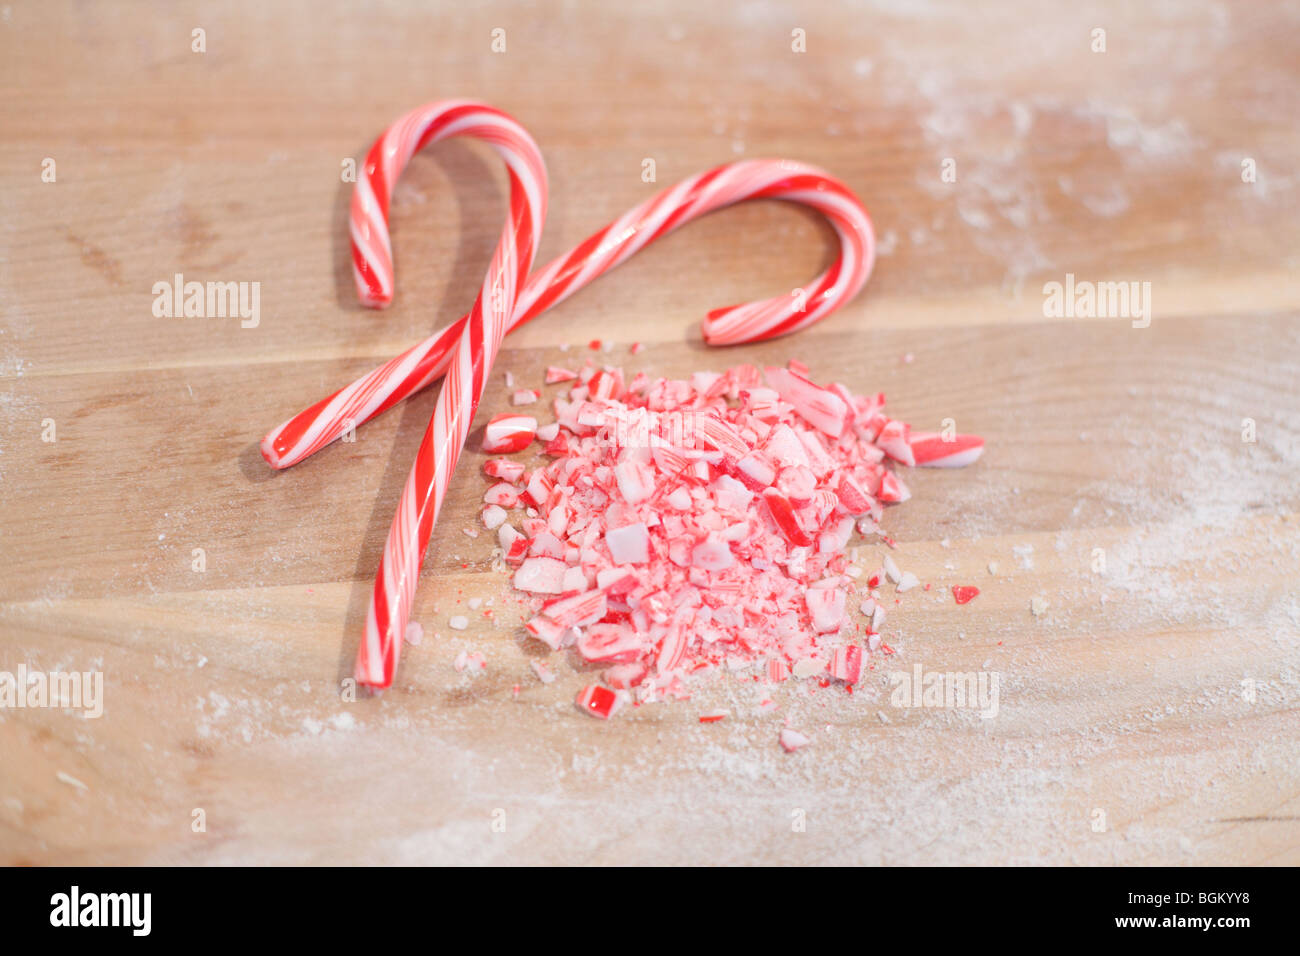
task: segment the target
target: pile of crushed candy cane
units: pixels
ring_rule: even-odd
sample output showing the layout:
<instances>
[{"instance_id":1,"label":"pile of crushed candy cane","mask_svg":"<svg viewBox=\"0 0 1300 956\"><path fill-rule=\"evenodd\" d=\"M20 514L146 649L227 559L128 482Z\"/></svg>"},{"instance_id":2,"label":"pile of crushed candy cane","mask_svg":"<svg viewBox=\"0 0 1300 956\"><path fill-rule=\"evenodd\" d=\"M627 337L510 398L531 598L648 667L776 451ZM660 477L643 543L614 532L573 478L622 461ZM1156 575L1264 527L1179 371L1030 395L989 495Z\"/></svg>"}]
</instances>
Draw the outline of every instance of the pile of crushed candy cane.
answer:
<instances>
[{"instance_id":1,"label":"pile of crushed candy cane","mask_svg":"<svg viewBox=\"0 0 1300 956\"><path fill-rule=\"evenodd\" d=\"M496 533L515 588L530 595L529 633L555 650L572 649L585 662L603 666L602 683L583 687L575 703L587 713L606 719L624 704L688 696L681 679L707 669L761 666L770 682L815 676L853 686L862 674L864 654L881 649L883 576L902 592L920 583L887 558L881 571L865 577L849 544L879 537L883 505L905 501L911 494L890 464L958 467L976 461L984 447L980 437L917 432L885 414L883 394L857 396L841 384L817 385L800 363L762 370L750 365L694 374L687 380L654 379L588 363L580 372L550 367L545 382L570 386L552 401L556 420L539 428L536 418L521 414L498 415L487 425L482 450L497 455L526 451L537 441L549 461L530 469L521 461L492 456L482 467L492 483L484 496L481 522ZM515 405L533 404L542 392L523 388L512 395ZM969 600L973 589L959 589L958 602Z\"/></svg>"},{"instance_id":2,"label":"pile of crushed candy cane","mask_svg":"<svg viewBox=\"0 0 1300 956\"><path fill-rule=\"evenodd\" d=\"M656 380L588 362L581 372L551 369L547 384L572 383L554 402L556 420L543 427L528 415L499 415L488 424L483 448L490 454L522 453L540 438L547 464L492 458L482 522L499 535L501 553L533 611L527 630L555 650L568 649L602 670L604 683L584 687L576 701L585 712L606 719L622 704L686 696L683 677L719 666L763 666L772 682L803 675L852 687L862 674L864 654L881 647L881 575L903 591L919 583L886 558L882 572L866 579L849 548L855 534L878 537L883 505L910 496L890 464L959 466L977 459L984 443L978 437L916 432L883 414L884 396L857 396L841 385L814 385L801 363L763 370L745 365L684 380ZM264 436L260 450L272 468L287 469L441 378L445 381L399 499L378 569L354 671L356 682L378 693L393 685L404 640L416 644L422 630L410 614L430 537L504 336L687 222L736 203L771 198L813 209L832 226L840 244L838 259L796 293L711 310L701 324L705 343L716 346L762 341L806 329L850 302L866 284L875 263L875 232L866 208L849 187L819 168L788 159L739 160L697 173L641 202L552 262L533 270L549 199L545 164L535 141L516 120L485 102L455 99L429 102L402 115L375 141L359 171L349 218L353 271L360 302L378 309L392 301L396 281L388 222L394 187L409 159L426 146L451 137L479 138L504 160L511 179L509 216L472 308L465 316L281 423ZM512 398L517 406L539 402L541 391L521 388ZM780 738L788 751L808 742L789 727ZM978 591L959 587L953 597L964 604ZM468 622L458 614L447 623L460 631Z\"/></svg>"}]
</instances>

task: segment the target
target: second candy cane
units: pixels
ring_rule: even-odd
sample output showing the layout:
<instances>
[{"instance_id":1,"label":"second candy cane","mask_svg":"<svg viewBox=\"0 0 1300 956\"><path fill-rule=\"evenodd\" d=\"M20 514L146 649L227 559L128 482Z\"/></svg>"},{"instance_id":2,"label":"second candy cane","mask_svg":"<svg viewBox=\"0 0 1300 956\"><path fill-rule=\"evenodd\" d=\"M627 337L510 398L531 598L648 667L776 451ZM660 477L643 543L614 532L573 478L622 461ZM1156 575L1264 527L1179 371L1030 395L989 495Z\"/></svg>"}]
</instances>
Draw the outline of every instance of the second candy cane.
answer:
<instances>
[{"instance_id":1,"label":"second candy cane","mask_svg":"<svg viewBox=\"0 0 1300 956\"><path fill-rule=\"evenodd\" d=\"M481 106L471 135L489 142L508 164L510 184L510 214L450 364L438 402L401 495L377 575L355 673L359 683L379 688L391 685L421 566L431 533L508 322L514 312L518 294L532 267L547 205L547 180L543 160L533 139L509 117ZM433 104L406 116L375 145L365 171L373 176L374 165L398 156L394 172L429 138L422 129L429 115L445 104ZM401 134L388 146L393 131ZM388 191L395 176L387 179Z\"/></svg>"}]
</instances>

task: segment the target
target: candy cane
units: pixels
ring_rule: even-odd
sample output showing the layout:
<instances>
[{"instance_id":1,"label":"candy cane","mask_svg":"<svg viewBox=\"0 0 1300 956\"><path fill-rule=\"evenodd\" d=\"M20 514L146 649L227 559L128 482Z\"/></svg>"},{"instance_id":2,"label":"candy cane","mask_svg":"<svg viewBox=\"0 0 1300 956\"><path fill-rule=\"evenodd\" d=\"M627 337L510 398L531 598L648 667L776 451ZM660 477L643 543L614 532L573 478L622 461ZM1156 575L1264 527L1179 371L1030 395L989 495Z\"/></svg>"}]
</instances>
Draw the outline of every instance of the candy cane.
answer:
<instances>
[{"instance_id":1,"label":"candy cane","mask_svg":"<svg viewBox=\"0 0 1300 956\"><path fill-rule=\"evenodd\" d=\"M748 160L720 166L677 184L638 206L531 276L519 298L510 329L531 320L658 238L707 213L748 199L771 198L803 204L826 215L840 237L841 257L800 293L711 311L702 324L706 341L717 346L759 340L796 331L821 319L854 297L871 274L876 246L871 222L860 202L846 186L815 167L783 160ZM468 320L468 315L272 430L260 443L263 455L274 468L286 468L303 460L349 431L442 377Z\"/></svg>"},{"instance_id":2,"label":"candy cane","mask_svg":"<svg viewBox=\"0 0 1300 956\"><path fill-rule=\"evenodd\" d=\"M533 262L548 200L545 166L533 138L508 116L483 104L455 101L429 104L402 117L378 140L368 157L365 172L354 198L354 264L360 293L376 302L385 301L382 263L388 263L388 289L391 296L391 262L386 225L387 198L403 164L424 144L453 135L472 135L490 144L507 163L511 188L509 217L465 326L465 333L400 501L380 565L356 669L359 682L373 686L390 685L430 533L485 385L491 362Z\"/></svg>"},{"instance_id":3,"label":"candy cane","mask_svg":"<svg viewBox=\"0 0 1300 956\"><path fill-rule=\"evenodd\" d=\"M355 674L359 683L378 688L388 687L393 680L415 590L428 543L493 364L516 306L518 293L531 266L535 244L534 223L539 229L545 213L545 182L538 193L526 196L512 166L511 216L452 359L433 414L402 493L377 574L363 642L358 650ZM516 257L516 246L529 254Z\"/></svg>"}]
</instances>

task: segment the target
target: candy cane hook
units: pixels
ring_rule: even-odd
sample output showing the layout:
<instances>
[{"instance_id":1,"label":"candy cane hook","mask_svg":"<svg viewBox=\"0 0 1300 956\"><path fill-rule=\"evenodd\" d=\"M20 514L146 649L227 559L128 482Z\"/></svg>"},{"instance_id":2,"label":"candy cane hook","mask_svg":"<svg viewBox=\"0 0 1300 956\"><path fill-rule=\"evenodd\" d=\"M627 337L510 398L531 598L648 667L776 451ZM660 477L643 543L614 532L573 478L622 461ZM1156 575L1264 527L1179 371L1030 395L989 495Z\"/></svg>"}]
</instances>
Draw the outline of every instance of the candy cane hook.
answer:
<instances>
[{"instance_id":1,"label":"candy cane hook","mask_svg":"<svg viewBox=\"0 0 1300 956\"><path fill-rule=\"evenodd\" d=\"M443 100L420 106L398 119L372 145L351 198L350 225L353 272L359 298L364 305L380 309L391 303L394 286L393 254L388 222L392 194L399 176L413 156L428 145L459 135L483 140L511 164L512 158L522 160L518 173L532 203L545 212L546 173L540 155L526 156L520 145L530 137L512 117L486 104L470 100ZM540 231L541 219L535 225Z\"/></svg>"}]
</instances>

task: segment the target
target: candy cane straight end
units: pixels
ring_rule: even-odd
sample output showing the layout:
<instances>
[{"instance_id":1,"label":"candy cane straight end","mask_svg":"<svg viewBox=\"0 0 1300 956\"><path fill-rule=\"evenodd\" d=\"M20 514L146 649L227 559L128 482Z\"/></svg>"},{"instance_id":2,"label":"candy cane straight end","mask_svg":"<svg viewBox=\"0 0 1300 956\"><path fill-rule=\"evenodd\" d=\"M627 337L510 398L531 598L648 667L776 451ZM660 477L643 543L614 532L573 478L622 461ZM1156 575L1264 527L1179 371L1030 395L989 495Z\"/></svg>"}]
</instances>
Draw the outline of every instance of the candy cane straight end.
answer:
<instances>
[{"instance_id":1,"label":"candy cane straight end","mask_svg":"<svg viewBox=\"0 0 1300 956\"><path fill-rule=\"evenodd\" d=\"M373 692L381 691L390 687L393 679L393 674L385 674L381 667L372 666L370 661L363 661L358 659L354 673L355 678L358 685L369 689Z\"/></svg>"},{"instance_id":2,"label":"candy cane straight end","mask_svg":"<svg viewBox=\"0 0 1300 956\"><path fill-rule=\"evenodd\" d=\"M384 309L391 305L393 299L392 290L383 288L372 276L368 277L354 267L354 276L359 300L364 307L375 309Z\"/></svg>"},{"instance_id":3,"label":"candy cane straight end","mask_svg":"<svg viewBox=\"0 0 1300 956\"><path fill-rule=\"evenodd\" d=\"M276 448L274 441L275 433L270 433L262 439L259 446L262 456L273 469L280 470L286 467L281 456L281 450Z\"/></svg>"},{"instance_id":4,"label":"candy cane straight end","mask_svg":"<svg viewBox=\"0 0 1300 956\"><path fill-rule=\"evenodd\" d=\"M382 640L375 614L373 601L362 641L358 649L354 671L354 676L358 685L368 688L373 694L390 687L394 678L401 641ZM377 581L376 590L383 586Z\"/></svg>"},{"instance_id":5,"label":"candy cane straight end","mask_svg":"<svg viewBox=\"0 0 1300 956\"><path fill-rule=\"evenodd\" d=\"M294 419L281 425L264 436L259 445L262 456L269 466L276 470L284 470L301 461L305 456L295 440L291 436L289 429L298 419Z\"/></svg>"},{"instance_id":6,"label":"candy cane straight end","mask_svg":"<svg viewBox=\"0 0 1300 956\"><path fill-rule=\"evenodd\" d=\"M385 308L392 303L395 279L387 230L387 215L385 209L378 208L373 186L368 178L375 173L374 167L368 167L369 175L359 182L353 194L350 213L351 251L354 280L359 300L364 307L379 309Z\"/></svg>"}]
</instances>

